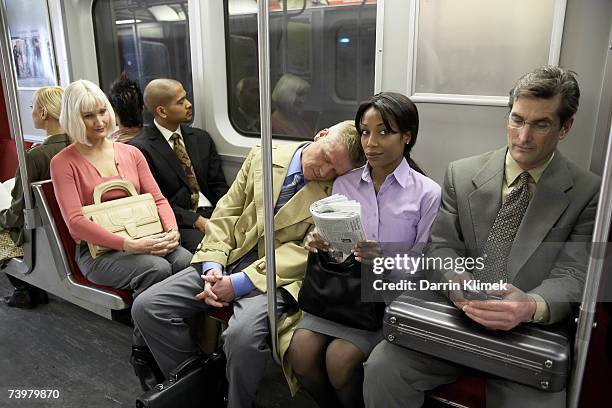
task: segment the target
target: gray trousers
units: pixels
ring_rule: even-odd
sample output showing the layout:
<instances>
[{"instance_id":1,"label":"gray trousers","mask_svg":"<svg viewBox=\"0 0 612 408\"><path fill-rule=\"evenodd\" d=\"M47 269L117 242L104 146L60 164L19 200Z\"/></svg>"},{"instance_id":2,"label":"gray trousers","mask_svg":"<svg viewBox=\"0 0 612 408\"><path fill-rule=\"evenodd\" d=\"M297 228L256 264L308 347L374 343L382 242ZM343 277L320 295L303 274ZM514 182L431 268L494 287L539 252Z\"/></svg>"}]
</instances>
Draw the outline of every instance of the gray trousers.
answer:
<instances>
[{"instance_id":1,"label":"gray trousers","mask_svg":"<svg viewBox=\"0 0 612 408\"><path fill-rule=\"evenodd\" d=\"M133 290L134 299L152 285L165 279L175 273L184 269L190 265L192 254L184 248L180 246L164 257L146 254L136 254L118 251L111 251L93 259L90 254L87 244L83 242L76 248L76 261L80 269L86 278L94 283L121 289Z\"/></svg>"},{"instance_id":2,"label":"gray trousers","mask_svg":"<svg viewBox=\"0 0 612 408\"><path fill-rule=\"evenodd\" d=\"M453 363L414 351L399 347L384 340L375 347L365 364L364 391L364 398L366 407L421 407L424 402L424 392L445 384L453 382L460 377L468 373L468 369ZM486 406L493 408L508 408L512 407L531 408L562 408L566 406L566 390L556 393L549 393L516 383L496 378L488 378L486 390Z\"/></svg>"},{"instance_id":3,"label":"gray trousers","mask_svg":"<svg viewBox=\"0 0 612 408\"><path fill-rule=\"evenodd\" d=\"M192 256L190 252L180 246L164 257L146 254L135 254L118 251L111 251L93 259L86 243L82 242L76 249L76 261L80 269L87 279L94 283L121 289L132 290L134 299L149 287L165 279L189 266ZM137 328L135 328L133 339L135 345L145 345Z\"/></svg>"},{"instance_id":4,"label":"gray trousers","mask_svg":"<svg viewBox=\"0 0 612 408\"><path fill-rule=\"evenodd\" d=\"M166 375L179 364L199 351L197 344L191 335L189 323L196 314L206 311L211 307L194 297L204 288L201 272L191 266L152 287L136 299L132 308L132 315L136 326L140 329L162 372ZM229 383L229 394L228 407L233 408L240 407L251 408L259 383L263 377L267 363L271 356L267 340L269 332L267 317L267 300L265 294L255 290L233 303L233 314L223 335L225 353L227 357L227 376ZM278 309L282 310L285 302L279 292L278 299Z\"/></svg>"}]
</instances>

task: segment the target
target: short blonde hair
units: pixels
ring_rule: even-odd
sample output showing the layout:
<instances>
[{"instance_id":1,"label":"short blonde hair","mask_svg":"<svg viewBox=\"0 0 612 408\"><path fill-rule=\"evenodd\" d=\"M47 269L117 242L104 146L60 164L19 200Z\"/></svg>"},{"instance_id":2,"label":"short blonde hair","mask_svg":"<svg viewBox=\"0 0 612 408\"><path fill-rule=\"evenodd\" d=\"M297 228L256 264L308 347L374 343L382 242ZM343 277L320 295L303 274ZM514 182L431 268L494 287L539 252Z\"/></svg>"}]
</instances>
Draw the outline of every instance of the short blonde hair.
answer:
<instances>
[{"instance_id":1,"label":"short blonde hair","mask_svg":"<svg viewBox=\"0 0 612 408\"><path fill-rule=\"evenodd\" d=\"M49 86L45 87L42 87L36 90L33 95L32 102L33 107L38 106L44 108L49 115L54 119L59 120L61 109L62 96L64 92L64 88L57 86Z\"/></svg>"},{"instance_id":2,"label":"short blonde hair","mask_svg":"<svg viewBox=\"0 0 612 408\"><path fill-rule=\"evenodd\" d=\"M344 144L347 148L351 162L357 167L362 166L365 162L365 155L362 146L360 136L356 129L355 122L351 120L346 120L335 125L329 128L329 136L336 137L338 141Z\"/></svg>"},{"instance_id":3,"label":"short blonde hair","mask_svg":"<svg viewBox=\"0 0 612 408\"><path fill-rule=\"evenodd\" d=\"M291 111L294 107L295 102L298 94L305 94L310 92L310 84L305 80L293 74L284 74L278 81L275 86L270 99L277 109Z\"/></svg>"},{"instance_id":4,"label":"short blonde hair","mask_svg":"<svg viewBox=\"0 0 612 408\"><path fill-rule=\"evenodd\" d=\"M86 136L86 131L82 116L82 112L87 111L93 111L99 104L103 104L108 111L110 116L109 134L113 132L116 127L115 114L113 109L108 99L102 90L95 84L87 80L77 80L66 87L62 100L62 106L59 121L61 126L71 138L77 142L87 145L91 145Z\"/></svg>"}]
</instances>

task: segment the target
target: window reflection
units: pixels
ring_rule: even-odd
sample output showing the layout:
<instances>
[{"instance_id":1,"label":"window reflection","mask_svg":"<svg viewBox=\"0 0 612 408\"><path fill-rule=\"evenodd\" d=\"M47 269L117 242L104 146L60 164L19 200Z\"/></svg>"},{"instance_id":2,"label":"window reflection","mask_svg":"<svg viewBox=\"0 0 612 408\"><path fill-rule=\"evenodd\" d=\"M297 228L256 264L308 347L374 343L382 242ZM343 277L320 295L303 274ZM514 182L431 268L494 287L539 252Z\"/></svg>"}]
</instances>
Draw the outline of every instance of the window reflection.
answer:
<instances>
[{"instance_id":1,"label":"window reflection","mask_svg":"<svg viewBox=\"0 0 612 408\"><path fill-rule=\"evenodd\" d=\"M303 0L287 0L284 8L285 1L271 0L269 4L270 16L270 81L272 100L272 130L275 136L303 140L312 138L317 130L330 126L340 121L353 118L359 102L372 95L374 86L375 33L376 17L376 0L327 0L323 1ZM240 0L225 0L227 49L229 118L236 129L246 135L259 137L257 41L257 6L255 2Z\"/></svg>"},{"instance_id":2,"label":"window reflection","mask_svg":"<svg viewBox=\"0 0 612 408\"><path fill-rule=\"evenodd\" d=\"M95 37L101 86L103 90L108 91L112 82L124 71L144 89L151 80L157 78L172 78L182 82L190 100L194 100L193 93L188 24L188 0L176 1L142 0L137 2L130 0L97 0L93 7ZM145 122L151 123L152 118L146 115Z\"/></svg>"}]
</instances>

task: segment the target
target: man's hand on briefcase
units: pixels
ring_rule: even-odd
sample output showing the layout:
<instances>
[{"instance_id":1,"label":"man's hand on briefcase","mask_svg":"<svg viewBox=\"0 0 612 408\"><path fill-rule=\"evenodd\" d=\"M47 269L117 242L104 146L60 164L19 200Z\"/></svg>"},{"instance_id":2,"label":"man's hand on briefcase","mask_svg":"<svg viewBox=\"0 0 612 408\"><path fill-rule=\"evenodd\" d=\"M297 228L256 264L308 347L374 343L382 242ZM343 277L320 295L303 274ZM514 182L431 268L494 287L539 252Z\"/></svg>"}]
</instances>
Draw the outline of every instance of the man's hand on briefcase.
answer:
<instances>
[{"instance_id":1,"label":"man's hand on briefcase","mask_svg":"<svg viewBox=\"0 0 612 408\"><path fill-rule=\"evenodd\" d=\"M512 329L521 323L526 322L531 320L536 310L536 303L534 299L519 289L510 284L506 284L508 289L500 291L490 291L489 293L493 295L501 296L503 300L470 300L463 306L462 310L473 320L490 329L503 330L507 331Z\"/></svg>"},{"instance_id":2,"label":"man's hand on briefcase","mask_svg":"<svg viewBox=\"0 0 612 408\"><path fill-rule=\"evenodd\" d=\"M468 300L464 296L464 290L451 290L447 293L449 298L457 308L462 309L466 305ZM462 289L464 286L464 281L469 281L474 279L472 274L469 272L464 272L460 274L456 272L450 280L454 283L459 283L459 285Z\"/></svg>"}]
</instances>

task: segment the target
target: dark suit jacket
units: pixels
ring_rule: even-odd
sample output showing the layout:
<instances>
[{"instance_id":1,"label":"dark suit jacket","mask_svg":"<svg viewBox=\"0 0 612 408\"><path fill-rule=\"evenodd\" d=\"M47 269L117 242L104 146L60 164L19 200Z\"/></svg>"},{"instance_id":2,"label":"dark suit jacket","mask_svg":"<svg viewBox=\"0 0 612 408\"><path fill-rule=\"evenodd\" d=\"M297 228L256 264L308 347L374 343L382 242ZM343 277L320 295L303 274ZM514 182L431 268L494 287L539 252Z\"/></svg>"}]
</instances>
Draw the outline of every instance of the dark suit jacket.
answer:
<instances>
[{"instance_id":1,"label":"dark suit jacket","mask_svg":"<svg viewBox=\"0 0 612 408\"><path fill-rule=\"evenodd\" d=\"M550 311L550 324L562 320L569 312L569 302L580 302L588 259L588 244L591 239L596 211L600 178L594 174L580 168L556 151L554 157L540 178L511 248L507 266L510 283L524 291L540 295L546 300ZM478 257L500 208L506 149L502 149L450 163L445 177L441 207L432 228L430 240L427 250L427 257ZM450 276L451 270L431 271L434 279L445 283Z\"/></svg>"},{"instance_id":2,"label":"dark suit jacket","mask_svg":"<svg viewBox=\"0 0 612 408\"><path fill-rule=\"evenodd\" d=\"M182 228L192 228L199 215L191 210L190 194L191 194L186 175L175 153L154 124L144 128L140 134L128 142L142 151L157 182L163 195L167 198L174 212L178 226ZM200 129L181 125L181 131L186 150L191 160L201 192L210 200L214 207L218 201L229 189L222 171L221 160L217 152L213 141L208 133Z\"/></svg>"},{"instance_id":3,"label":"dark suit jacket","mask_svg":"<svg viewBox=\"0 0 612 408\"><path fill-rule=\"evenodd\" d=\"M36 146L29 150L26 154L29 183L33 182L50 179L50 161L55 155L71 143L69 137L64 134L60 134L47 137L41 145ZM15 184L11 193L12 197L11 206L7 209L0 211L0 230L4 229L9 230L12 239L16 245L21 245L23 241L23 235L24 217L23 210L25 205L20 172L18 169L15 178Z\"/></svg>"}]
</instances>

